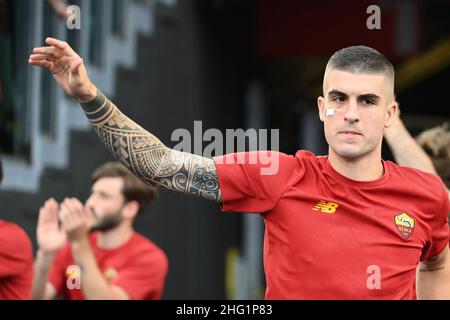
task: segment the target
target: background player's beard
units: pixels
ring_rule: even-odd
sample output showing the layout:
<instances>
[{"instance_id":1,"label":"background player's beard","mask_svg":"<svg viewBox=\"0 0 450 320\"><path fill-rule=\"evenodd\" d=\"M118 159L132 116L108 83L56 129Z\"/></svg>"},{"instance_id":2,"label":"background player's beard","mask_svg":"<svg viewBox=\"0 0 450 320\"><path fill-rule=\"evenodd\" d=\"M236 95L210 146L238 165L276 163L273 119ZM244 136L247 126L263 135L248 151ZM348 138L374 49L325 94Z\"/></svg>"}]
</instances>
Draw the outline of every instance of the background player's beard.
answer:
<instances>
[{"instance_id":1,"label":"background player's beard","mask_svg":"<svg viewBox=\"0 0 450 320\"><path fill-rule=\"evenodd\" d=\"M91 232L94 231L101 231L103 232L111 230L118 226L122 221L123 219L122 215L122 211L123 207L121 208L115 212L106 214L102 217L97 220L92 226L90 230ZM97 215L94 208L92 208L92 211L95 217Z\"/></svg>"}]
</instances>

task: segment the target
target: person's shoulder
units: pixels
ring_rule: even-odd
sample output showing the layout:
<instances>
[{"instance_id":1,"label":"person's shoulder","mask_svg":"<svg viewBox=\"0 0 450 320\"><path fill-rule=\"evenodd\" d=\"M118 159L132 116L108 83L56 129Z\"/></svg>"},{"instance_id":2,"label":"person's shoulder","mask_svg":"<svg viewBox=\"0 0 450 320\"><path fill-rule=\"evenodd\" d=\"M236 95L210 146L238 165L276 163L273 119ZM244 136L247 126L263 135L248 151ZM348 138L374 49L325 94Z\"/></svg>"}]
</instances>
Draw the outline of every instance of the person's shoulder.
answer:
<instances>
[{"instance_id":1,"label":"person's shoulder","mask_svg":"<svg viewBox=\"0 0 450 320\"><path fill-rule=\"evenodd\" d=\"M148 238L134 231L133 237L128 248L128 252L132 257L129 261L129 265L140 266L147 268L151 265L152 272L157 272L161 274L166 274L169 267L169 260L165 252L158 245Z\"/></svg>"},{"instance_id":2,"label":"person's shoulder","mask_svg":"<svg viewBox=\"0 0 450 320\"><path fill-rule=\"evenodd\" d=\"M301 150L303 149L299 150L295 153L295 158L298 160L304 160L304 159L316 161L321 157L316 155L312 152L307 150Z\"/></svg>"},{"instance_id":3,"label":"person's shoulder","mask_svg":"<svg viewBox=\"0 0 450 320\"><path fill-rule=\"evenodd\" d=\"M154 242L148 238L143 235L138 233L139 232L134 232L132 240L132 244L133 250L135 250L139 251L143 254L152 255L150 256L158 257L162 259L167 259L166 253Z\"/></svg>"},{"instance_id":4,"label":"person's shoulder","mask_svg":"<svg viewBox=\"0 0 450 320\"><path fill-rule=\"evenodd\" d=\"M295 161L295 156L287 154L283 152L276 150L258 150L254 151L247 151L243 152L229 153L219 156L213 158L216 164L236 164L243 165L241 164L256 165L265 165L269 162L274 160L278 160L282 163L284 162Z\"/></svg>"},{"instance_id":5,"label":"person's shoulder","mask_svg":"<svg viewBox=\"0 0 450 320\"><path fill-rule=\"evenodd\" d=\"M0 242L5 245L9 246L18 252L28 253L32 251L32 246L31 241L28 235L23 228L15 223L3 220L0 220Z\"/></svg>"},{"instance_id":6,"label":"person's shoulder","mask_svg":"<svg viewBox=\"0 0 450 320\"><path fill-rule=\"evenodd\" d=\"M15 223L3 220L0 220L0 236L6 240L10 240L15 242L18 241L22 241L31 243L31 241L28 236L24 229Z\"/></svg>"},{"instance_id":7,"label":"person's shoulder","mask_svg":"<svg viewBox=\"0 0 450 320\"><path fill-rule=\"evenodd\" d=\"M396 164L389 161L384 162L389 166L389 169L392 177L396 178L400 178L406 182L413 182L418 185L422 185L430 187L440 187L442 184L442 180L437 176L433 174L418 169L405 166L401 166Z\"/></svg>"},{"instance_id":8,"label":"person's shoulder","mask_svg":"<svg viewBox=\"0 0 450 320\"><path fill-rule=\"evenodd\" d=\"M306 150L298 150L295 155L295 158L298 163L303 166L306 166L310 165L314 167L317 166L322 166L326 163L328 156L321 156L317 155L310 151Z\"/></svg>"},{"instance_id":9,"label":"person's shoulder","mask_svg":"<svg viewBox=\"0 0 450 320\"><path fill-rule=\"evenodd\" d=\"M308 150L302 149L300 149L296 151L295 156L297 158L316 158L317 156L312 152Z\"/></svg>"},{"instance_id":10,"label":"person's shoulder","mask_svg":"<svg viewBox=\"0 0 450 320\"><path fill-rule=\"evenodd\" d=\"M424 199L435 200L442 203L442 198L445 198L447 193L441 178L436 175L417 169L409 167L397 165L389 161L385 161L389 169L391 178L393 181L404 189L421 196Z\"/></svg>"},{"instance_id":11,"label":"person's shoulder","mask_svg":"<svg viewBox=\"0 0 450 320\"><path fill-rule=\"evenodd\" d=\"M294 155L290 155L282 152L278 152L279 166L279 172L284 174L283 176L289 177L289 180L291 184L300 179L304 176L305 172L321 170L319 168L323 165L322 160L326 161L326 157L318 156L311 152L307 150L298 150Z\"/></svg>"}]
</instances>

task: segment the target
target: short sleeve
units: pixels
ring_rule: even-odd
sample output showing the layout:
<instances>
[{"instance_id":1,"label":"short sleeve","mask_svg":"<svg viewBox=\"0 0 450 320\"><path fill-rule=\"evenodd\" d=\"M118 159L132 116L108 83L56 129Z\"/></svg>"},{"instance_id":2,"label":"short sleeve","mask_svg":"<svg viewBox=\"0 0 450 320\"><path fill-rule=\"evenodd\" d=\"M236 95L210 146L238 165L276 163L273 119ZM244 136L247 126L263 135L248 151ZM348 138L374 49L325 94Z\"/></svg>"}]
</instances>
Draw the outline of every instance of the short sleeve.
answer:
<instances>
[{"instance_id":1,"label":"short sleeve","mask_svg":"<svg viewBox=\"0 0 450 320\"><path fill-rule=\"evenodd\" d=\"M279 199L283 193L295 180L300 178L304 173L304 168L300 162L293 156L287 155L283 153L272 151L256 151L252 152L234 153L214 158L222 197L222 211L241 212L263 213L271 211L276 205Z\"/></svg>"},{"instance_id":2,"label":"short sleeve","mask_svg":"<svg viewBox=\"0 0 450 320\"><path fill-rule=\"evenodd\" d=\"M7 223L6 226L1 228L0 233L0 278L14 277L28 271L30 265L33 261L33 257L31 241L23 229L16 225L11 223Z\"/></svg>"},{"instance_id":3,"label":"short sleeve","mask_svg":"<svg viewBox=\"0 0 450 320\"><path fill-rule=\"evenodd\" d=\"M117 278L110 282L111 284L119 287L126 291L129 295L131 300L155 300L160 299L163 293L165 281L168 269L168 260L165 254L159 250L154 250L139 254L138 258L130 260L126 268L121 271Z\"/></svg>"},{"instance_id":4,"label":"short sleeve","mask_svg":"<svg viewBox=\"0 0 450 320\"><path fill-rule=\"evenodd\" d=\"M433 218L430 224L430 241L425 248L422 256L421 261L430 259L437 256L448 246L449 240L449 234L448 215L450 211L450 206L448 194L445 188L441 182L441 193L442 195L440 205Z\"/></svg>"}]
</instances>

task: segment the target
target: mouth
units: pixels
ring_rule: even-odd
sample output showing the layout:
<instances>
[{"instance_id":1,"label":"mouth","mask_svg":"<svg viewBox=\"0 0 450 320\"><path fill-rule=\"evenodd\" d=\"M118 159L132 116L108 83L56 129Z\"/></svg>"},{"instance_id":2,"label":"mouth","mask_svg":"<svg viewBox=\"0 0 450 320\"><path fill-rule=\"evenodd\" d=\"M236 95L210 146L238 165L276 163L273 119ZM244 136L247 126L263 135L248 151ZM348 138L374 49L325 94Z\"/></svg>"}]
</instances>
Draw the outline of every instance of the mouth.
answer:
<instances>
[{"instance_id":1,"label":"mouth","mask_svg":"<svg viewBox=\"0 0 450 320\"><path fill-rule=\"evenodd\" d=\"M338 134L342 134L346 136L362 136L362 134L356 131L349 130L345 130L343 131L339 131Z\"/></svg>"}]
</instances>

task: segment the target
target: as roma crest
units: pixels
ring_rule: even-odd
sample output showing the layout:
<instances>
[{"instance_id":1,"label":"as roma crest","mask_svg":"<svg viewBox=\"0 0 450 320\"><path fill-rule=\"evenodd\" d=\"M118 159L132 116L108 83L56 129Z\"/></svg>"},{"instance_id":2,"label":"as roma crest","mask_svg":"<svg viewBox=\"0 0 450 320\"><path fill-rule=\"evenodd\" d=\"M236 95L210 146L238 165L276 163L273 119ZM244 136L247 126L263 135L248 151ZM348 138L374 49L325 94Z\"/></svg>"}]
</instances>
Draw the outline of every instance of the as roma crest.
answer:
<instances>
[{"instance_id":1,"label":"as roma crest","mask_svg":"<svg viewBox=\"0 0 450 320\"><path fill-rule=\"evenodd\" d=\"M410 238L413 233L415 225L415 222L413 218L409 216L406 212L402 212L401 214L395 216L394 219L395 224L402 237L406 240Z\"/></svg>"}]
</instances>

